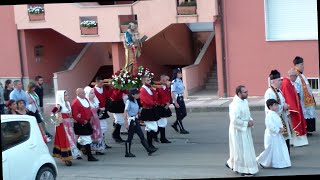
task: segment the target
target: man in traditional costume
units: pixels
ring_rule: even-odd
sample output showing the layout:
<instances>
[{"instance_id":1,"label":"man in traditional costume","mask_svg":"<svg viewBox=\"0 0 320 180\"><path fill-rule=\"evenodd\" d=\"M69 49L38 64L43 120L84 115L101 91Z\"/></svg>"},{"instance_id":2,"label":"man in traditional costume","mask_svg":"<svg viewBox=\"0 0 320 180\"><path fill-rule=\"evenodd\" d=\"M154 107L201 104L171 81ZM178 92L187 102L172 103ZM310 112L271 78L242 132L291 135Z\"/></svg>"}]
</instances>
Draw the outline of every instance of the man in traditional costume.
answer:
<instances>
[{"instance_id":1,"label":"man in traditional costume","mask_svg":"<svg viewBox=\"0 0 320 180\"><path fill-rule=\"evenodd\" d=\"M173 115L169 107L171 99L171 93L170 89L171 83L167 75L162 75L160 76L161 82L161 87L157 88L156 89L158 97L157 98L157 105L158 103L157 109L158 113L161 118L157 121L158 125L158 133L160 133L160 142L163 143L171 143L166 137L165 132L165 128L167 125L167 118Z\"/></svg>"},{"instance_id":2,"label":"man in traditional costume","mask_svg":"<svg viewBox=\"0 0 320 180\"><path fill-rule=\"evenodd\" d=\"M121 137L120 133L121 127L125 125L123 113L124 113L125 106L124 99L125 95L125 91L120 89L117 89L113 87L111 93L109 104L109 112L113 113L113 114L115 121L114 130L112 134L113 139L117 142L120 143L125 142Z\"/></svg>"},{"instance_id":3,"label":"man in traditional costume","mask_svg":"<svg viewBox=\"0 0 320 180\"><path fill-rule=\"evenodd\" d=\"M237 173L241 173L242 176L251 176L259 172L258 167L256 160L256 156L253 142L251 129L253 126L253 120L251 116L247 99L248 95L248 91L245 87L241 85L236 88L236 94L233 99L229 106L230 125L229 126L229 146L230 156L227 162L226 166Z\"/></svg>"},{"instance_id":4,"label":"man in traditional costume","mask_svg":"<svg viewBox=\"0 0 320 180\"><path fill-rule=\"evenodd\" d=\"M145 76L146 77L142 77L142 81L143 85L140 89L140 101L142 105L141 116L140 114L140 119L143 120L146 126L145 127L146 132L147 136L148 145L152 148L157 149L157 148L153 146L152 142L153 138L157 135L158 127L157 121L161 118L159 117L157 113L155 107L156 107L157 99L157 93L151 86L151 81L149 77Z\"/></svg>"},{"instance_id":5,"label":"man in traditional costume","mask_svg":"<svg viewBox=\"0 0 320 180\"><path fill-rule=\"evenodd\" d=\"M282 91L280 90L282 83L282 79L280 74L281 73L276 70L272 70L269 76L270 80L270 86L266 91L264 96L265 102L269 99L275 99L278 103L278 113L283 123L283 127L285 130L283 133L284 138L286 141L289 153L290 155L290 149L291 129L291 125L288 116L289 111L288 110L288 106L283 95ZM265 105L265 112L267 115L269 109L268 108L266 104Z\"/></svg>"},{"instance_id":6,"label":"man in traditional costume","mask_svg":"<svg viewBox=\"0 0 320 180\"><path fill-rule=\"evenodd\" d=\"M96 79L96 84L94 87L94 92L96 96L100 103L99 104L100 111L99 109L98 114L99 115L101 128L103 134L103 138L105 141L105 136L107 132L107 118L111 117L108 115L106 107L108 99L110 98L110 92L105 86L104 88L104 83L103 79L99 76L97 76ZM111 146L109 146L106 144L105 143L106 148L111 148Z\"/></svg>"},{"instance_id":7,"label":"man in traditional costume","mask_svg":"<svg viewBox=\"0 0 320 180\"><path fill-rule=\"evenodd\" d=\"M141 48L139 40L135 38L135 34L134 34L137 28L137 26L133 23L129 23L128 28L124 35L124 43L126 62L125 67L127 70L128 71L132 73L133 72L137 72L138 69L137 64L137 59L141 54Z\"/></svg>"},{"instance_id":8,"label":"man in traditional costume","mask_svg":"<svg viewBox=\"0 0 320 180\"><path fill-rule=\"evenodd\" d=\"M78 88L76 92L77 93L77 97L76 98L72 103L71 107L72 111L72 116L76 123L74 123L74 128L75 134L79 136L77 145L79 150L80 148L81 150L81 146L84 146L88 157L88 161L99 161L92 154L91 149L91 145L92 141L91 136L93 132L93 130L90 121L92 114L89 102L85 97L85 93L83 88Z\"/></svg>"},{"instance_id":9,"label":"man in traditional costume","mask_svg":"<svg viewBox=\"0 0 320 180\"><path fill-rule=\"evenodd\" d=\"M295 83L295 82L297 78L297 74L294 68L291 68L288 72L288 78L284 78L282 82L281 90L285 99L289 106L289 110L290 114L292 129L293 130L291 143L295 146L303 146L308 144L307 133L307 128L306 130L307 125L303 115L299 95L298 96L295 86L299 91L299 84Z\"/></svg>"},{"instance_id":10,"label":"man in traditional costume","mask_svg":"<svg viewBox=\"0 0 320 180\"><path fill-rule=\"evenodd\" d=\"M257 157L257 161L262 168L268 167L275 168L286 168L291 166L291 162L288 150L286 146L286 143L282 134L283 133L285 129L283 127L282 121L277 112L278 110L278 101L274 99L269 99L266 101L266 105L268 108L268 113L266 114L265 123L266 127L264 137L264 146L265 150Z\"/></svg>"},{"instance_id":11,"label":"man in traditional costume","mask_svg":"<svg viewBox=\"0 0 320 180\"><path fill-rule=\"evenodd\" d=\"M303 114L307 124L307 130L308 134L306 135L312 135L311 133L315 131L316 129L316 116L315 112L316 104L310 85L307 78L306 77L303 73L304 69L304 62L302 57L297 56L293 61L294 66L298 76L296 80L296 82L300 87L300 91L296 91L299 93Z\"/></svg>"}]
</instances>

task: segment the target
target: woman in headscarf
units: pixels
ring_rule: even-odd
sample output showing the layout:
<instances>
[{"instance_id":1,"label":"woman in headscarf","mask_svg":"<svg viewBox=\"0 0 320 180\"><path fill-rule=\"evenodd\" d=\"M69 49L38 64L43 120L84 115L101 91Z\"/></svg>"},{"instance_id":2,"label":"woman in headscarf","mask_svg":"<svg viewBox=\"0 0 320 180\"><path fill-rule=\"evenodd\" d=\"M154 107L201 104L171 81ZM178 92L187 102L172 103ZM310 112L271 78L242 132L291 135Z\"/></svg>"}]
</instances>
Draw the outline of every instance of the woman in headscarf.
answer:
<instances>
[{"instance_id":1,"label":"woman in headscarf","mask_svg":"<svg viewBox=\"0 0 320 180\"><path fill-rule=\"evenodd\" d=\"M77 148L76 143L76 139L72 123L73 123L73 121L71 113L71 106L68 100L68 92L64 90L59 90L56 94L56 105L58 110L56 114L58 120L59 120L60 124L56 126L56 131L54 141L53 157L56 157L61 159L67 166L71 166L72 164L71 160L76 158L81 159L81 153L79 149Z\"/></svg>"},{"instance_id":2,"label":"woman in headscarf","mask_svg":"<svg viewBox=\"0 0 320 180\"><path fill-rule=\"evenodd\" d=\"M105 152L105 142L101 127L100 120L98 115L99 105L99 101L96 96L94 92L94 89L88 86L84 88L85 93L85 97L88 99L91 109L93 115L91 121L90 120L93 129L93 133L91 136L93 142L91 145L91 150L96 152L97 155L103 155Z\"/></svg>"}]
</instances>

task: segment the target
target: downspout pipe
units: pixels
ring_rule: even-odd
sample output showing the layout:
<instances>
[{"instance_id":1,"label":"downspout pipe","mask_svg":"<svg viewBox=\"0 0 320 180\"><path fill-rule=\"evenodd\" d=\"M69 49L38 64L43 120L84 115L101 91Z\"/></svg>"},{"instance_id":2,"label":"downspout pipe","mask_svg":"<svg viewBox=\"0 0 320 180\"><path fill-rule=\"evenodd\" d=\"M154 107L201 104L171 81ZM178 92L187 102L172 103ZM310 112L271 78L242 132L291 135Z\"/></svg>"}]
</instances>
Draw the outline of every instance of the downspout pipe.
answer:
<instances>
[{"instance_id":1,"label":"downspout pipe","mask_svg":"<svg viewBox=\"0 0 320 180\"><path fill-rule=\"evenodd\" d=\"M223 80L223 97L227 98L227 78L226 65L226 61L225 44L225 38L224 27L223 10L223 3L222 5L223 0L218 0L218 14L220 19L221 35L221 42L222 58Z\"/></svg>"},{"instance_id":2,"label":"downspout pipe","mask_svg":"<svg viewBox=\"0 0 320 180\"><path fill-rule=\"evenodd\" d=\"M18 45L19 53L20 61L21 75L21 82L24 88L24 82L23 78L24 74L23 64L22 55L21 48L21 44L20 29L19 31L17 27L17 31Z\"/></svg>"}]
</instances>

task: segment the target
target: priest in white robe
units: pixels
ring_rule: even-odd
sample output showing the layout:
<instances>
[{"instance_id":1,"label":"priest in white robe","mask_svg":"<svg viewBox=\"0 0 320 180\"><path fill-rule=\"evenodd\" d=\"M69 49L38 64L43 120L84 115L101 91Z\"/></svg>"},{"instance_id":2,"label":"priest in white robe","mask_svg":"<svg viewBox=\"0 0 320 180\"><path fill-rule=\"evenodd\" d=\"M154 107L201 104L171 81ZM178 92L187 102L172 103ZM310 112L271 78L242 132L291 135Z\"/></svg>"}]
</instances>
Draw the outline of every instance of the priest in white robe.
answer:
<instances>
[{"instance_id":1,"label":"priest in white robe","mask_svg":"<svg viewBox=\"0 0 320 180\"><path fill-rule=\"evenodd\" d=\"M258 165L256 161L256 155L253 142L251 130L253 126L253 121L251 117L247 99L248 95L248 92L245 87L240 85L236 89L236 94L233 99L232 103L229 106L230 125L229 128L229 146L230 156L227 162L226 166L236 172L241 174L243 176L251 176L259 172Z\"/></svg>"},{"instance_id":2,"label":"priest in white robe","mask_svg":"<svg viewBox=\"0 0 320 180\"><path fill-rule=\"evenodd\" d=\"M295 82L300 85L298 86L301 88L297 90L298 93L300 97L301 106L303 111L303 114L307 124L307 131L308 131L307 135L312 135L313 132L316 131L316 104L315 99L312 92L312 88L311 88L308 80L304 74L304 61L302 57L297 56L293 61L294 66L298 76Z\"/></svg>"},{"instance_id":3,"label":"priest in white robe","mask_svg":"<svg viewBox=\"0 0 320 180\"><path fill-rule=\"evenodd\" d=\"M283 125L281 119L278 114L277 112L278 108L278 102L274 99L269 99L265 102L268 108L268 113L266 114L265 123L266 127L264 137L264 146L265 150L257 157L257 161L262 168L286 168L291 166L291 162L288 149L287 149L285 140L282 134L284 131Z\"/></svg>"},{"instance_id":4,"label":"priest in white robe","mask_svg":"<svg viewBox=\"0 0 320 180\"><path fill-rule=\"evenodd\" d=\"M286 140L287 146L290 155L290 140L292 137L292 129L291 122L288 116L289 112L288 110L289 108L286 102L281 90L280 90L282 83L282 79L279 71L275 70L272 70L269 76L270 80L270 86L265 93L264 97L265 101L265 102L269 99L275 99L278 103L278 110L277 112L282 121L285 130L283 133L284 139ZM265 110L266 116L269 111L268 107L265 104Z\"/></svg>"}]
</instances>

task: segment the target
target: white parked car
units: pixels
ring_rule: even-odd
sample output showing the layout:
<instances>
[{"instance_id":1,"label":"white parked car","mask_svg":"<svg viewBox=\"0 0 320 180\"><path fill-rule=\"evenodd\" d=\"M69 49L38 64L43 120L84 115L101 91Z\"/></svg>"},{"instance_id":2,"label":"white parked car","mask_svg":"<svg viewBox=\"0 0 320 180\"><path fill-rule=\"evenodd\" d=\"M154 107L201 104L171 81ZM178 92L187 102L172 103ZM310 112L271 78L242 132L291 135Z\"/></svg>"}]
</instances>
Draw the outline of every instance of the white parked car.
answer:
<instances>
[{"instance_id":1,"label":"white parked car","mask_svg":"<svg viewBox=\"0 0 320 180\"><path fill-rule=\"evenodd\" d=\"M55 180L58 173L57 165L54 159L51 155L48 148L43 139L35 117L30 116L26 115L1 115L1 135L2 155L3 177L4 180Z\"/></svg>"}]
</instances>

